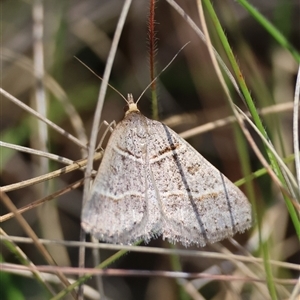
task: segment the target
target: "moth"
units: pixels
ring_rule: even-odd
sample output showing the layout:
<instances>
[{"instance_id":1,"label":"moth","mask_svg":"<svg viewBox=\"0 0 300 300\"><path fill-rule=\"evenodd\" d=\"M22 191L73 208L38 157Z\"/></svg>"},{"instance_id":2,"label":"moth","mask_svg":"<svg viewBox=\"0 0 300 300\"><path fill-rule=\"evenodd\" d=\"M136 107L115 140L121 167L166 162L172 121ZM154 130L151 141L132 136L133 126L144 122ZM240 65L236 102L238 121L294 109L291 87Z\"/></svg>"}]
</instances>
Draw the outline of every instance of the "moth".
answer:
<instances>
[{"instance_id":1,"label":"moth","mask_svg":"<svg viewBox=\"0 0 300 300\"><path fill-rule=\"evenodd\" d=\"M83 208L81 222L83 229L101 241L118 244L132 244L141 240L148 242L151 238L161 236L173 243L180 242L185 246L189 246L193 244L204 246L208 243L213 243L232 236L238 232L243 232L251 227L252 221L251 205L245 195L228 179L189 144L170 128L159 121L149 119L140 112L130 93L128 99L128 109L123 120L116 126L111 135L87 202Z\"/></svg>"}]
</instances>

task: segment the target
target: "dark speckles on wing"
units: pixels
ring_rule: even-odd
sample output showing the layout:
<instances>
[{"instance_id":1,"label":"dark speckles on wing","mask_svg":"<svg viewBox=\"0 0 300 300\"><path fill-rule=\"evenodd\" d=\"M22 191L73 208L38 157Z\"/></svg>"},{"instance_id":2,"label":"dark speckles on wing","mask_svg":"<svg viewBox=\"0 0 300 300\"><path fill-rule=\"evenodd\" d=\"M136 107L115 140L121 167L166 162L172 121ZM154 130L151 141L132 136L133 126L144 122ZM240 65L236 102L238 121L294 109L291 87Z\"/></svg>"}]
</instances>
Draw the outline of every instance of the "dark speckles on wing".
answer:
<instances>
[{"instance_id":1,"label":"dark speckles on wing","mask_svg":"<svg viewBox=\"0 0 300 300\"><path fill-rule=\"evenodd\" d=\"M133 153L127 149L125 148L119 148L122 152L126 153L130 156L131 156L135 157L134 153ZM124 158L125 160L125 157L121 157Z\"/></svg>"},{"instance_id":2,"label":"dark speckles on wing","mask_svg":"<svg viewBox=\"0 0 300 300\"><path fill-rule=\"evenodd\" d=\"M200 167L200 165L196 163L197 164L194 164L190 166L187 167L187 171L192 175L193 175L198 172L198 171Z\"/></svg>"},{"instance_id":3,"label":"dark speckles on wing","mask_svg":"<svg viewBox=\"0 0 300 300\"><path fill-rule=\"evenodd\" d=\"M173 156L174 155L177 153L175 152L180 146L177 142L176 144L172 144L167 146L164 148L160 150L158 150L156 154L152 155L151 159L155 159L170 152L173 152Z\"/></svg>"},{"instance_id":4,"label":"dark speckles on wing","mask_svg":"<svg viewBox=\"0 0 300 300\"><path fill-rule=\"evenodd\" d=\"M162 155L168 152L173 151L174 151L178 148L179 148L180 145L178 144L172 144L170 145L164 149L159 151L159 155Z\"/></svg>"}]
</instances>

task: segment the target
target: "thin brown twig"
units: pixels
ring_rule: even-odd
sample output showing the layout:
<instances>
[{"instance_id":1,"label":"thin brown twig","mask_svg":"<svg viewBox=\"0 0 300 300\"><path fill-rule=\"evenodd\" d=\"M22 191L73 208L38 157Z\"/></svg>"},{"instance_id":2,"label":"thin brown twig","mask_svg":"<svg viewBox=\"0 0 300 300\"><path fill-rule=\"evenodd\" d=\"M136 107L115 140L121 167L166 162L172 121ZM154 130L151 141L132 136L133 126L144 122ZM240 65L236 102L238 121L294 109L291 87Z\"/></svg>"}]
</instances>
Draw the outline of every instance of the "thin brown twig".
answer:
<instances>
[{"instance_id":1,"label":"thin brown twig","mask_svg":"<svg viewBox=\"0 0 300 300\"><path fill-rule=\"evenodd\" d=\"M87 139L83 124L84 124L80 116L71 102L63 89L59 84L52 76L45 72L43 80L45 86L55 97L62 105L66 113L69 117L69 119L78 137L79 141L81 141L82 145L87 145ZM26 56L19 53L16 53L9 49L1 48L1 59L12 62L20 67L24 69L29 73L34 74L32 66L34 62Z\"/></svg>"},{"instance_id":2,"label":"thin brown twig","mask_svg":"<svg viewBox=\"0 0 300 300\"><path fill-rule=\"evenodd\" d=\"M35 268L35 266L25 253L23 252L21 248L12 241L10 240L6 240L11 243L12 243L15 250L18 256L21 257L23 264L25 261L25 264ZM47 282L44 278L42 274L37 270L35 271L31 271L32 275L40 282L44 285L47 290L53 295L55 295L55 293L53 289ZM4 237L8 237L8 236L5 231L1 228L0 229L1 240Z\"/></svg>"},{"instance_id":3,"label":"thin brown twig","mask_svg":"<svg viewBox=\"0 0 300 300\"><path fill-rule=\"evenodd\" d=\"M9 210L15 214L16 219L29 237L31 238L34 244L46 261L51 265L56 265L56 264L52 257L47 250L44 245L39 242L39 238L38 237L24 218L18 211L16 207L5 193L1 191L0 194L1 199L4 204ZM70 284L65 276L61 271L57 270L56 274L60 279L61 281L66 287L70 285ZM71 291L73 297L74 297L75 300L77 296L75 292L76 291Z\"/></svg>"},{"instance_id":4,"label":"thin brown twig","mask_svg":"<svg viewBox=\"0 0 300 300\"><path fill-rule=\"evenodd\" d=\"M82 159L77 161L76 161L71 165L62 168L44 175L39 176L13 184L7 185L0 188L1 193L2 192L8 192L14 190L20 189L28 186L42 182L58 177L62 175L79 169L79 170L86 166L87 160L88 159ZM101 159L103 155L103 152L98 152L92 157L94 157L94 161Z\"/></svg>"},{"instance_id":5,"label":"thin brown twig","mask_svg":"<svg viewBox=\"0 0 300 300\"><path fill-rule=\"evenodd\" d=\"M23 207L18 209L18 212L21 214L27 211L37 207L42 204L65 194L79 187L83 184L84 179L81 179L76 182L69 185L57 191L46 197L44 197L33 202ZM0 217L0 223L1 223L10 219L14 217L14 213L10 212Z\"/></svg>"},{"instance_id":6,"label":"thin brown twig","mask_svg":"<svg viewBox=\"0 0 300 300\"><path fill-rule=\"evenodd\" d=\"M206 278L211 280L226 281L258 282L265 283L267 280L253 277L246 276L226 275L212 275L214 274L195 272L196 273L189 272L185 272L158 270L145 270L111 269L83 268L70 267L50 266L37 266L33 268L28 266L22 266L9 263L0 263L2 270L8 271L11 269L27 270L36 269L42 272L52 273L59 271L65 274L76 274L83 275L88 273L92 275L100 274L103 276L125 276L129 277L133 276L140 277L138 276L149 277L156 277L179 278L191 279L198 278ZM292 285L297 283L298 279L282 279L274 278L274 282L281 284Z\"/></svg>"},{"instance_id":7,"label":"thin brown twig","mask_svg":"<svg viewBox=\"0 0 300 300\"><path fill-rule=\"evenodd\" d=\"M17 105L26 111L33 115L40 120L46 123L46 124L50 126L59 133L72 141L81 148L86 149L87 147L86 145L82 143L75 137L48 119L44 116L40 114L33 109L22 102L18 99L7 92L4 89L0 88L0 94L4 95L4 96Z\"/></svg>"},{"instance_id":8,"label":"thin brown twig","mask_svg":"<svg viewBox=\"0 0 300 300\"><path fill-rule=\"evenodd\" d=\"M232 254L226 254L214 252L203 251L183 249L174 249L153 247L137 246L116 245L103 243L99 243L97 244L90 242L71 241L55 240L39 239L40 243L45 244L51 244L64 245L68 247L76 247L83 246L87 248L96 249L103 249L113 251L127 250L129 252L146 253L162 255L178 255L184 257L207 258L211 259L230 260L235 260L246 263L263 263L263 259L251 256L251 257L242 255ZM300 267L296 264L273 260L270 260L270 264L275 266L292 270L300 271ZM32 240L25 237L10 236L1 238L5 239L10 240L20 243L32 243Z\"/></svg>"}]
</instances>

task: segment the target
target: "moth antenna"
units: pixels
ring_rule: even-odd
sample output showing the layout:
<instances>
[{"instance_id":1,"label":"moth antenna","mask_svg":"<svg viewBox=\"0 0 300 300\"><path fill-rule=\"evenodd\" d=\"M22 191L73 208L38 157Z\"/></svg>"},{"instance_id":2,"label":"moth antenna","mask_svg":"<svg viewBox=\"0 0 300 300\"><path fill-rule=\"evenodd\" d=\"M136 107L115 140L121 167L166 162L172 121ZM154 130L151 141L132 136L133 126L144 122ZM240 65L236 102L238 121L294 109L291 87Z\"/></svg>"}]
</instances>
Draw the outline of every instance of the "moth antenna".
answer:
<instances>
[{"instance_id":1,"label":"moth antenna","mask_svg":"<svg viewBox=\"0 0 300 300\"><path fill-rule=\"evenodd\" d=\"M153 82L157 80L157 79L171 64L176 58L179 54L190 42L190 41L188 42L182 46L179 50L174 56L171 60L159 73L146 87L139 97L138 98L136 102L136 104L138 103L141 98L145 93L150 86L151 86Z\"/></svg>"},{"instance_id":2,"label":"moth antenna","mask_svg":"<svg viewBox=\"0 0 300 300\"><path fill-rule=\"evenodd\" d=\"M75 56L73 57L77 60L83 65L92 73L98 78L102 81L103 81L103 78L97 74L88 66L78 58ZM124 99L127 104L128 104L128 102L125 96L121 94L118 90L111 85L112 84L107 83L110 88L112 89Z\"/></svg>"}]
</instances>

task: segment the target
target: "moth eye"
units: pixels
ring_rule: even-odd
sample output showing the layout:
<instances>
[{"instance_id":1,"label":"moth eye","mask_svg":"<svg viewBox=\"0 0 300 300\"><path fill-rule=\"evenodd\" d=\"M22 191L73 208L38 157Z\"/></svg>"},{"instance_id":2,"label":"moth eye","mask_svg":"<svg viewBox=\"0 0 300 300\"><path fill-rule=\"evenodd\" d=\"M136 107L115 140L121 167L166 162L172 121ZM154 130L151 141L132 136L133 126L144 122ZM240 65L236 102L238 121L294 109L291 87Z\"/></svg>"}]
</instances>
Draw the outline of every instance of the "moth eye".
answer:
<instances>
[{"instance_id":1,"label":"moth eye","mask_svg":"<svg viewBox=\"0 0 300 300\"><path fill-rule=\"evenodd\" d=\"M129 106L127 103L123 108L124 113L125 113L129 110Z\"/></svg>"}]
</instances>

